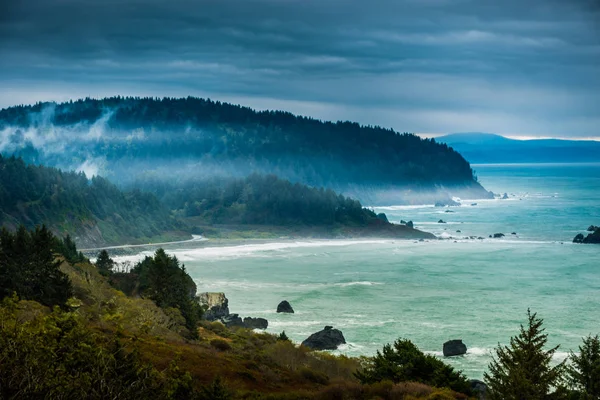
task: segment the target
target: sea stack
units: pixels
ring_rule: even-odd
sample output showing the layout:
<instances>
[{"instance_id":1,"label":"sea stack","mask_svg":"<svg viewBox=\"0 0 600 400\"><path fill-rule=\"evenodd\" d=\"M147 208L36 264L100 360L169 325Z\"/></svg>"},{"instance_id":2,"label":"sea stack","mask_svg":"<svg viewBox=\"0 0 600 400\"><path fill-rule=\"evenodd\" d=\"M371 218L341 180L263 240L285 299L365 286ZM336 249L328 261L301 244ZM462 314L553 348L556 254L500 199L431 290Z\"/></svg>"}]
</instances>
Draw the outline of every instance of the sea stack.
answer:
<instances>
[{"instance_id":1,"label":"sea stack","mask_svg":"<svg viewBox=\"0 0 600 400\"><path fill-rule=\"evenodd\" d=\"M292 307L288 301L286 300L282 300L277 307L277 313L294 313L294 311Z\"/></svg>"},{"instance_id":2,"label":"sea stack","mask_svg":"<svg viewBox=\"0 0 600 400\"><path fill-rule=\"evenodd\" d=\"M325 326L324 329L311 335L307 339L302 342L302 346L308 347L313 350L333 350L337 349L339 345L346 343L345 339L341 331L330 326Z\"/></svg>"},{"instance_id":3,"label":"sea stack","mask_svg":"<svg viewBox=\"0 0 600 400\"><path fill-rule=\"evenodd\" d=\"M467 346L459 339L458 339L448 341L443 344L443 356L448 357L462 355L466 354L467 350Z\"/></svg>"}]
</instances>

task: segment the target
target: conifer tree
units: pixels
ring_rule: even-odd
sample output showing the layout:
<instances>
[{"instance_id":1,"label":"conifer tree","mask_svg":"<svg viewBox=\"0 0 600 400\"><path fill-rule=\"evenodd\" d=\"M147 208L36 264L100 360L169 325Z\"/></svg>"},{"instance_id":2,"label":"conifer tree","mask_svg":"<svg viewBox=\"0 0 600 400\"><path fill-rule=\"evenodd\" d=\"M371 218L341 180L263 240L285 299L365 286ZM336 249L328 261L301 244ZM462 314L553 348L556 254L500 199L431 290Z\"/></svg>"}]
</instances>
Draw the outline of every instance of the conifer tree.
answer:
<instances>
[{"instance_id":1,"label":"conifer tree","mask_svg":"<svg viewBox=\"0 0 600 400\"><path fill-rule=\"evenodd\" d=\"M583 345L579 347L579 354L571 353L570 357L571 363L568 368L569 378L571 385L581 395L577 398L584 400L596 400L600 399L600 339L598 335L594 336L591 335L583 339Z\"/></svg>"},{"instance_id":2,"label":"conifer tree","mask_svg":"<svg viewBox=\"0 0 600 400\"><path fill-rule=\"evenodd\" d=\"M499 345L496 350L496 354L489 366L489 372L484 372L484 378L490 392L488 397L493 400L538 400L563 398L564 391L563 384L563 374L565 367L565 361L551 367L551 360L559 346L544 350L549 336L544 333L543 320L528 309L528 323L526 327L521 325L519 335L510 339L510 345L506 346Z\"/></svg>"},{"instance_id":3,"label":"conifer tree","mask_svg":"<svg viewBox=\"0 0 600 400\"><path fill-rule=\"evenodd\" d=\"M113 259L111 259L107 251L108 250L101 250L97 257L96 263L95 263L98 270L102 275L109 275L112 271L115 263Z\"/></svg>"}]
</instances>

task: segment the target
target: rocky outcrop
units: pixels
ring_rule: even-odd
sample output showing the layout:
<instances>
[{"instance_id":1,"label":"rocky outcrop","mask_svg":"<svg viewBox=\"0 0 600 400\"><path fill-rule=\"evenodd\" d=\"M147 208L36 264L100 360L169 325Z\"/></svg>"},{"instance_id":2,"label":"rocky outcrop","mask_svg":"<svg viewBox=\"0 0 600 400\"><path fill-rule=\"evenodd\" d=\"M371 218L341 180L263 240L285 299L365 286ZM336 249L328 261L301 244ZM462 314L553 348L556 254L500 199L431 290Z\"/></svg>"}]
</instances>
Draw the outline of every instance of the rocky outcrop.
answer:
<instances>
[{"instance_id":1,"label":"rocky outcrop","mask_svg":"<svg viewBox=\"0 0 600 400\"><path fill-rule=\"evenodd\" d=\"M406 226L410 228L414 228L414 226L413 221L408 221L407 223L406 221Z\"/></svg>"},{"instance_id":2,"label":"rocky outcrop","mask_svg":"<svg viewBox=\"0 0 600 400\"><path fill-rule=\"evenodd\" d=\"M509 197L507 193L504 193L502 197L502 199L509 199Z\"/></svg>"},{"instance_id":3,"label":"rocky outcrop","mask_svg":"<svg viewBox=\"0 0 600 400\"><path fill-rule=\"evenodd\" d=\"M377 213L377 218L385 222L389 222L387 217L385 213L379 213L378 215Z\"/></svg>"},{"instance_id":4,"label":"rocky outcrop","mask_svg":"<svg viewBox=\"0 0 600 400\"><path fill-rule=\"evenodd\" d=\"M443 344L443 355L446 357L462 355L466 354L467 350L467 346L459 339L458 339L448 341Z\"/></svg>"},{"instance_id":5,"label":"rocky outcrop","mask_svg":"<svg viewBox=\"0 0 600 400\"><path fill-rule=\"evenodd\" d=\"M598 226L590 225L587 230L589 232L595 232L596 230L600 229L600 227Z\"/></svg>"},{"instance_id":6,"label":"rocky outcrop","mask_svg":"<svg viewBox=\"0 0 600 400\"><path fill-rule=\"evenodd\" d=\"M586 236L580 233L581 234L576 235L574 239L573 238L573 243L594 244L600 244L600 227L590 226L590 228L595 228L595 230L591 233Z\"/></svg>"},{"instance_id":7,"label":"rocky outcrop","mask_svg":"<svg viewBox=\"0 0 600 400\"><path fill-rule=\"evenodd\" d=\"M324 329L311 335L307 339L302 342L302 345L309 348L313 350L333 350L337 349L340 345L346 343L345 339L341 331L330 326L325 326Z\"/></svg>"},{"instance_id":8,"label":"rocky outcrop","mask_svg":"<svg viewBox=\"0 0 600 400\"><path fill-rule=\"evenodd\" d=\"M505 236L503 233L495 233L493 236L493 238L501 238Z\"/></svg>"},{"instance_id":9,"label":"rocky outcrop","mask_svg":"<svg viewBox=\"0 0 600 400\"><path fill-rule=\"evenodd\" d=\"M487 385L483 382L479 380L475 379L470 379L469 382L473 393L476 397L479 400L483 400L487 399Z\"/></svg>"},{"instance_id":10,"label":"rocky outcrop","mask_svg":"<svg viewBox=\"0 0 600 400\"><path fill-rule=\"evenodd\" d=\"M267 329L268 325L268 321L267 320L263 318L258 318L246 317L243 319L243 323L246 328L253 329L263 329L261 330Z\"/></svg>"},{"instance_id":11,"label":"rocky outcrop","mask_svg":"<svg viewBox=\"0 0 600 400\"><path fill-rule=\"evenodd\" d=\"M263 318L258 318L246 317L243 319L237 314L230 314L228 306L228 300L223 292L206 292L199 295L199 303L205 308L204 319L211 321L219 321L228 327L242 327L250 329L266 329L268 325L268 321Z\"/></svg>"},{"instance_id":12,"label":"rocky outcrop","mask_svg":"<svg viewBox=\"0 0 600 400\"><path fill-rule=\"evenodd\" d=\"M294 311L292 307L288 301L286 300L284 300L278 304L277 309L277 313L294 313Z\"/></svg>"},{"instance_id":13,"label":"rocky outcrop","mask_svg":"<svg viewBox=\"0 0 600 400\"><path fill-rule=\"evenodd\" d=\"M443 224L447 223L443 220L441 218L438 222L438 223Z\"/></svg>"},{"instance_id":14,"label":"rocky outcrop","mask_svg":"<svg viewBox=\"0 0 600 400\"><path fill-rule=\"evenodd\" d=\"M205 309L204 317L206 320L213 321L218 320L229 315L228 300L223 292L204 292L199 295L199 299L200 303Z\"/></svg>"},{"instance_id":15,"label":"rocky outcrop","mask_svg":"<svg viewBox=\"0 0 600 400\"><path fill-rule=\"evenodd\" d=\"M239 316L238 314L230 314L228 315L223 317L219 319L222 323L228 327L246 327L243 320Z\"/></svg>"}]
</instances>

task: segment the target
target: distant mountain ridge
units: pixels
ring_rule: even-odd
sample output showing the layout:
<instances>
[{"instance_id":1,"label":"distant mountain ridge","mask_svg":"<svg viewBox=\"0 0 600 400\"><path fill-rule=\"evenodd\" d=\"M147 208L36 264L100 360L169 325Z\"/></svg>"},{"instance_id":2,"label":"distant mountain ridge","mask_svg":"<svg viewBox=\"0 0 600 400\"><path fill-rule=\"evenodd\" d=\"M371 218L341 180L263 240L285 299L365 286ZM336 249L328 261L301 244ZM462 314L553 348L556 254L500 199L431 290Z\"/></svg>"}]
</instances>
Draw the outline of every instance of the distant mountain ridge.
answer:
<instances>
[{"instance_id":1,"label":"distant mountain ridge","mask_svg":"<svg viewBox=\"0 0 600 400\"><path fill-rule=\"evenodd\" d=\"M371 193L385 190L391 203L425 202L432 203L438 198L454 195L466 198L489 197L489 193L475 181L470 165L459 153L436 141L379 127L365 126L346 121L328 122L280 111L258 111L245 107L199 98L149 98L114 97L102 99L87 99L63 103L40 103L29 106L17 106L0 110L0 130L3 134L0 152L19 155L29 162L85 171L89 174L100 174L123 186L131 185L141 187L147 179L185 180L219 176L230 177L245 177L251 173L274 174L282 178L316 187L327 187L359 199L368 204L375 204L378 199L368 198Z\"/></svg>"},{"instance_id":2,"label":"distant mountain ridge","mask_svg":"<svg viewBox=\"0 0 600 400\"><path fill-rule=\"evenodd\" d=\"M600 162L600 142L585 140L542 139L520 140L512 139L496 134L474 132L472 133L456 133L438 137L436 141L446 144L463 155L470 163L553 163Z\"/></svg>"}]
</instances>

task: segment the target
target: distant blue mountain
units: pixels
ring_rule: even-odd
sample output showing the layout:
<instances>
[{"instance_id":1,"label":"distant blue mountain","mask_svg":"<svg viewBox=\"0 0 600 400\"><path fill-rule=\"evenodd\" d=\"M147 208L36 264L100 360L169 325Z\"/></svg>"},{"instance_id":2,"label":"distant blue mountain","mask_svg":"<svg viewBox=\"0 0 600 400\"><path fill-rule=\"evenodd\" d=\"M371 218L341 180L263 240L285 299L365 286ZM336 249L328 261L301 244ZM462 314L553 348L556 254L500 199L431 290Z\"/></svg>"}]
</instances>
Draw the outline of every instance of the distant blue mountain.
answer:
<instances>
[{"instance_id":1,"label":"distant blue mountain","mask_svg":"<svg viewBox=\"0 0 600 400\"><path fill-rule=\"evenodd\" d=\"M582 162L600 162L600 142L594 141L586 141L550 139L517 140L507 138L496 134L472 132L473 133L455 133L436 138L436 142L445 143L460 153L471 163L551 163Z\"/></svg>"}]
</instances>

